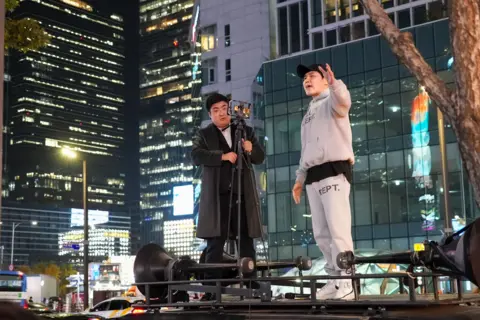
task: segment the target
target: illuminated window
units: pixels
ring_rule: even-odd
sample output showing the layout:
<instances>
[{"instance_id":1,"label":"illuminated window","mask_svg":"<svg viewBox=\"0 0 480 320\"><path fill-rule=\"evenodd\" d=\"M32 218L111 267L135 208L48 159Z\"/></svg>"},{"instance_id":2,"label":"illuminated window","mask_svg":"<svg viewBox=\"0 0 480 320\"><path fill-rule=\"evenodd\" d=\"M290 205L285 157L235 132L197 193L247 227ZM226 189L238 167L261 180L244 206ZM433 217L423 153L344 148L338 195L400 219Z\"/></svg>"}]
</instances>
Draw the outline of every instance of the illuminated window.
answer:
<instances>
[{"instance_id":1,"label":"illuminated window","mask_svg":"<svg viewBox=\"0 0 480 320\"><path fill-rule=\"evenodd\" d=\"M92 11L92 7L86 3L82 1L78 0L60 0L63 2L72 6L86 10L91 12Z\"/></svg>"},{"instance_id":2,"label":"illuminated window","mask_svg":"<svg viewBox=\"0 0 480 320\"><path fill-rule=\"evenodd\" d=\"M216 26L210 26L205 28L201 31L200 40L201 46L203 51L206 52L215 49L216 39Z\"/></svg>"}]
</instances>

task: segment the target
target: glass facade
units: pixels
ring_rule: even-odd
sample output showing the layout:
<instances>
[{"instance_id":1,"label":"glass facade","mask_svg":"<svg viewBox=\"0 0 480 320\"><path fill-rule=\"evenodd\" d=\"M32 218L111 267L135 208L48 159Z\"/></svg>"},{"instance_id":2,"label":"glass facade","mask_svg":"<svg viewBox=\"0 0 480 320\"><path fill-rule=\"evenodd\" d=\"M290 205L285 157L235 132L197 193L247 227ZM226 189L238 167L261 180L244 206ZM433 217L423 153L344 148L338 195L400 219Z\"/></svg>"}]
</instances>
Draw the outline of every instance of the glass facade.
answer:
<instances>
[{"instance_id":1,"label":"glass facade","mask_svg":"<svg viewBox=\"0 0 480 320\"><path fill-rule=\"evenodd\" d=\"M367 39L310 52L298 56L274 60L263 65L267 167L267 208L264 218L268 225L270 258L274 260L290 259L299 255L317 257L321 254L315 243L311 229L311 217L304 191L300 205L294 205L291 192L295 179L295 171L298 167L301 147L300 126L310 100L304 93L301 80L295 75L297 64L329 63L337 78L343 80L350 90L352 101L350 116L355 156L354 177L350 199L353 219L352 232L357 249L379 249L404 250L425 239L440 239L444 226L444 192L436 107L406 68L400 64L383 38L376 36ZM453 131L447 124L445 131L450 204L450 218L456 218L453 224L455 228L475 218L478 214L461 160ZM441 78L449 84L453 82L452 62L447 19L409 29L421 54Z\"/></svg>"},{"instance_id":2,"label":"glass facade","mask_svg":"<svg viewBox=\"0 0 480 320\"><path fill-rule=\"evenodd\" d=\"M43 0L22 1L20 7L13 12L17 17L37 19L51 38L51 42L47 47L24 54L9 52L7 64L9 79L6 95L8 108L7 112L6 160L9 180L3 194L11 202L30 205L45 205L51 208L82 207L82 159L86 159L88 164L88 192L90 209L119 210L124 204L124 85L124 58L123 18L115 14L101 14L95 8L80 0L57 1ZM75 151L78 159L69 161L61 152L65 148Z\"/></svg>"},{"instance_id":3,"label":"glass facade","mask_svg":"<svg viewBox=\"0 0 480 320\"><path fill-rule=\"evenodd\" d=\"M164 239L163 232L164 222L173 216L173 189L174 185L193 184L195 170L190 159L190 150L192 143L192 137L201 120L201 106L198 98L199 90L192 90L202 80L193 76L196 72L194 68L194 55L189 37L190 27L194 9L194 0L165 1L161 0L140 1L140 96L141 100L139 128L140 142L140 185L142 237L142 243L156 242L163 243Z\"/></svg>"},{"instance_id":4,"label":"glass facade","mask_svg":"<svg viewBox=\"0 0 480 320\"><path fill-rule=\"evenodd\" d=\"M291 1L277 0L276 8L278 20L277 29L277 51L279 56L311 49L318 49L369 37L379 34L376 28L365 13L359 0L295 0ZM447 17L447 8L448 0L380 0L381 5L388 13L393 22L400 28L406 28Z\"/></svg>"}]
</instances>

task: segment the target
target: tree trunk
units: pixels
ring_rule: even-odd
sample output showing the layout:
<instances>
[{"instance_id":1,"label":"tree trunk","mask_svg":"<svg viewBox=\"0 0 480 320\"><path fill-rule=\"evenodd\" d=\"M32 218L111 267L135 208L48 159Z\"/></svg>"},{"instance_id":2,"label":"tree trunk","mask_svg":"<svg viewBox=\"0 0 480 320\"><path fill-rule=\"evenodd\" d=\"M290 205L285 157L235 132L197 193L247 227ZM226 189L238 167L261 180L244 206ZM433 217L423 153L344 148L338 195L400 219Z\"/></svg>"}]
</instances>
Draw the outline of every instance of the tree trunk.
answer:
<instances>
[{"instance_id":1,"label":"tree trunk","mask_svg":"<svg viewBox=\"0 0 480 320\"><path fill-rule=\"evenodd\" d=\"M456 92L455 96L454 107L456 117L455 122L455 131L459 145L461 156L471 184L474 190L477 206L480 206L480 1L476 0L455 0L451 1L450 12L450 26L451 40L454 59Z\"/></svg>"},{"instance_id":2,"label":"tree trunk","mask_svg":"<svg viewBox=\"0 0 480 320\"><path fill-rule=\"evenodd\" d=\"M480 0L450 0L450 27L455 69L455 89L453 93L431 68L418 51L410 33L400 31L392 22L377 0L361 0L364 9L376 26L378 30L390 45L392 51L424 87L452 127L456 135L462 160L474 191L476 203L480 207Z\"/></svg>"}]
</instances>

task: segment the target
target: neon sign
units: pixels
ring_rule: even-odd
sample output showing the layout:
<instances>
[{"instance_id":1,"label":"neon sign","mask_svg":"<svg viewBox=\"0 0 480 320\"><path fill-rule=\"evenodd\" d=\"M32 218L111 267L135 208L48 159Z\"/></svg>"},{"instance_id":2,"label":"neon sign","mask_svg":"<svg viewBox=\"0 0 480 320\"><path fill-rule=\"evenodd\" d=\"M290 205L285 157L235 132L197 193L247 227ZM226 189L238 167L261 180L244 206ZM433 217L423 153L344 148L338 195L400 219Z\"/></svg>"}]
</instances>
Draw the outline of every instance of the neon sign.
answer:
<instances>
[{"instance_id":1,"label":"neon sign","mask_svg":"<svg viewBox=\"0 0 480 320\"><path fill-rule=\"evenodd\" d=\"M191 29L192 35L191 40L193 49L194 47L195 49L198 35L197 31L197 27L199 16L199 6L198 4L195 8L195 16L193 24ZM198 72L200 62L199 61L199 55L197 54L195 58L195 62L193 63L192 72L192 79L196 81L197 75L197 70Z\"/></svg>"},{"instance_id":2,"label":"neon sign","mask_svg":"<svg viewBox=\"0 0 480 320\"><path fill-rule=\"evenodd\" d=\"M194 22L192 28L192 37L191 41L194 43L196 43L197 37L197 32L196 32L199 15L199 5L196 6Z\"/></svg>"},{"instance_id":3,"label":"neon sign","mask_svg":"<svg viewBox=\"0 0 480 320\"><path fill-rule=\"evenodd\" d=\"M193 80L196 80L197 74L197 72L199 68L199 57L200 56L196 55L194 65L192 69L192 76Z\"/></svg>"},{"instance_id":4,"label":"neon sign","mask_svg":"<svg viewBox=\"0 0 480 320\"><path fill-rule=\"evenodd\" d=\"M420 213L423 219L422 229L425 231L430 231L435 229L435 220L439 219L437 209L435 203L435 194L429 194L428 190L433 188L432 180L430 175L432 166L431 157L431 152L429 144L430 140L430 135L428 130L429 122L429 109L431 102L429 96L424 87L420 87L420 92L413 100L411 112L412 146L412 162L413 170L412 177L416 179L417 187L425 190L425 194L421 196L418 200L425 203L425 208Z\"/></svg>"}]
</instances>

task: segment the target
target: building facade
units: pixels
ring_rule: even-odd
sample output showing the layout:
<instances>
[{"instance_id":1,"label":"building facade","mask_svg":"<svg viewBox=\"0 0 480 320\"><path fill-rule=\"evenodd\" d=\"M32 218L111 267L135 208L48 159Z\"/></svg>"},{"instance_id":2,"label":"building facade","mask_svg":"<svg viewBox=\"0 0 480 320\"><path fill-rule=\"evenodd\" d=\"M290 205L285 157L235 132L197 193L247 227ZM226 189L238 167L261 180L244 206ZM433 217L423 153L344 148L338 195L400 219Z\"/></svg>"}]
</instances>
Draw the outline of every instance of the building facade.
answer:
<instances>
[{"instance_id":1,"label":"building facade","mask_svg":"<svg viewBox=\"0 0 480 320\"><path fill-rule=\"evenodd\" d=\"M36 263L53 261L60 262L81 262L81 253L83 249L83 211L80 207L58 210L48 210L43 208L21 207L11 207L3 206L2 211L2 220L0 226L2 230L0 253L0 266L5 268L13 261L14 266L23 265L31 265ZM99 234L100 230L108 230L108 239L101 242L96 239L90 246L90 261L102 261L105 257L105 253L113 252L116 256L121 253L128 255L130 251L130 240L128 236L131 228L131 220L129 215L124 212L114 212L99 210L89 210L89 223L92 227L90 236L92 240L99 238L105 233Z\"/></svg>"},{"instance_id":2,"label":"building facade","mask_svg":"<svg viewBox=\"0 0 480 320\"><path fill-rule=\"evenodd\" d=\"M290 259L299 254L317 258L320 254L311 230L311 217L304 191L300 205L294 205L291 193L300 156L300 125L310 100L304 93L301 80L296 75L297 64L329 63L337 78L345 82L351 92L352 104L350 113L355 159L353 183L351 189L352 232L356 248L405 250L426 239L439 239L444 229L445 208L443 198L447 188L450 201L449 216L455 230L479 216L459 153L455 137L449 125L444 128L447 154L448 188L442 185L442 169L436 107L416 80L393 54L385 40L377 35L361 40L317 50L313 50L265 63L263 67L267 164L267 198L268 208L265 218L268 225L270 254L272 260ZM450 46L448 20L442 19L409 28L419 51L437 74L448 84L453 84L452 54ZM410 18L416 8L409 8Z\"/></svg>"},{"instance_id":3,"label":"building facade","mask_svg":"<svg viewBox=\"0 0 480 320\"><path fill-rule=\"evenodd\" d=\"M214 0L199 0L198 2L200 12L197 26L200 39L198 41L201 47L202 88L201 92L203 96L216 92L226 95L230 95L232 99L249 102L259 101L263 90L255 82L260 66L270 58L270 10L268 1L254 0L241 2L232 0L224 0L220 3Z\"/></svg>"},{"instance_id":4,"label":"building facade","mask_svg":"<svg viewBox=\"0 0 480 320\"><path fill-rule=\"evenodd\" d=\"M374 36L379 34L374 24L365 13L359 0L272 0L276 2L275 47L278 56L296 54L300 52L328 47ZM446 17L447 0L381 0L381 5L399 28L406 28Z\"/></svg>"},{"instance_id":5,"label":"building facade","mask_svg":"<svg viewBox=\"0 0 480 320\"><path fill-rule=\"evenodd\" d=\"M199 124L201 107L197 98L199 91L195 92L195 83L200 81L194 79L193 63L194 55L189 38L190 28L194 5L194 0L181 0L165 2L157 0L140 1L140 119L139 123L140 137L140 191L142 235L142 243L152 242L163 243L163 226L165 221L174 217L173 198L173 187L192 184L195 169L190 161L191 138Z\"/></svg>"},{"instance_id":6,"label":"building facade","mask_svg":"<svg viewBox=\"0 0 480 320\"><path fill-rule=\"evenodd\" d=\"M78 207L82 205L82 160L88 160L88 195L90 208L116 211L124 205L124 178L125 174L124 155L124 58L123 18L116 14L103 14L82 0L25 0L14 13L19 18L29 18L37 20L51 37L51 42L47 47L24 54L11 52L8 58L7 68L10 79L7 90L7 132L5 148L8 182L3 194L10 203L33 205L45 205L51 208ZM64 157L66 151L77 158L71 161Z\"/></svg>"}]
</instances>

